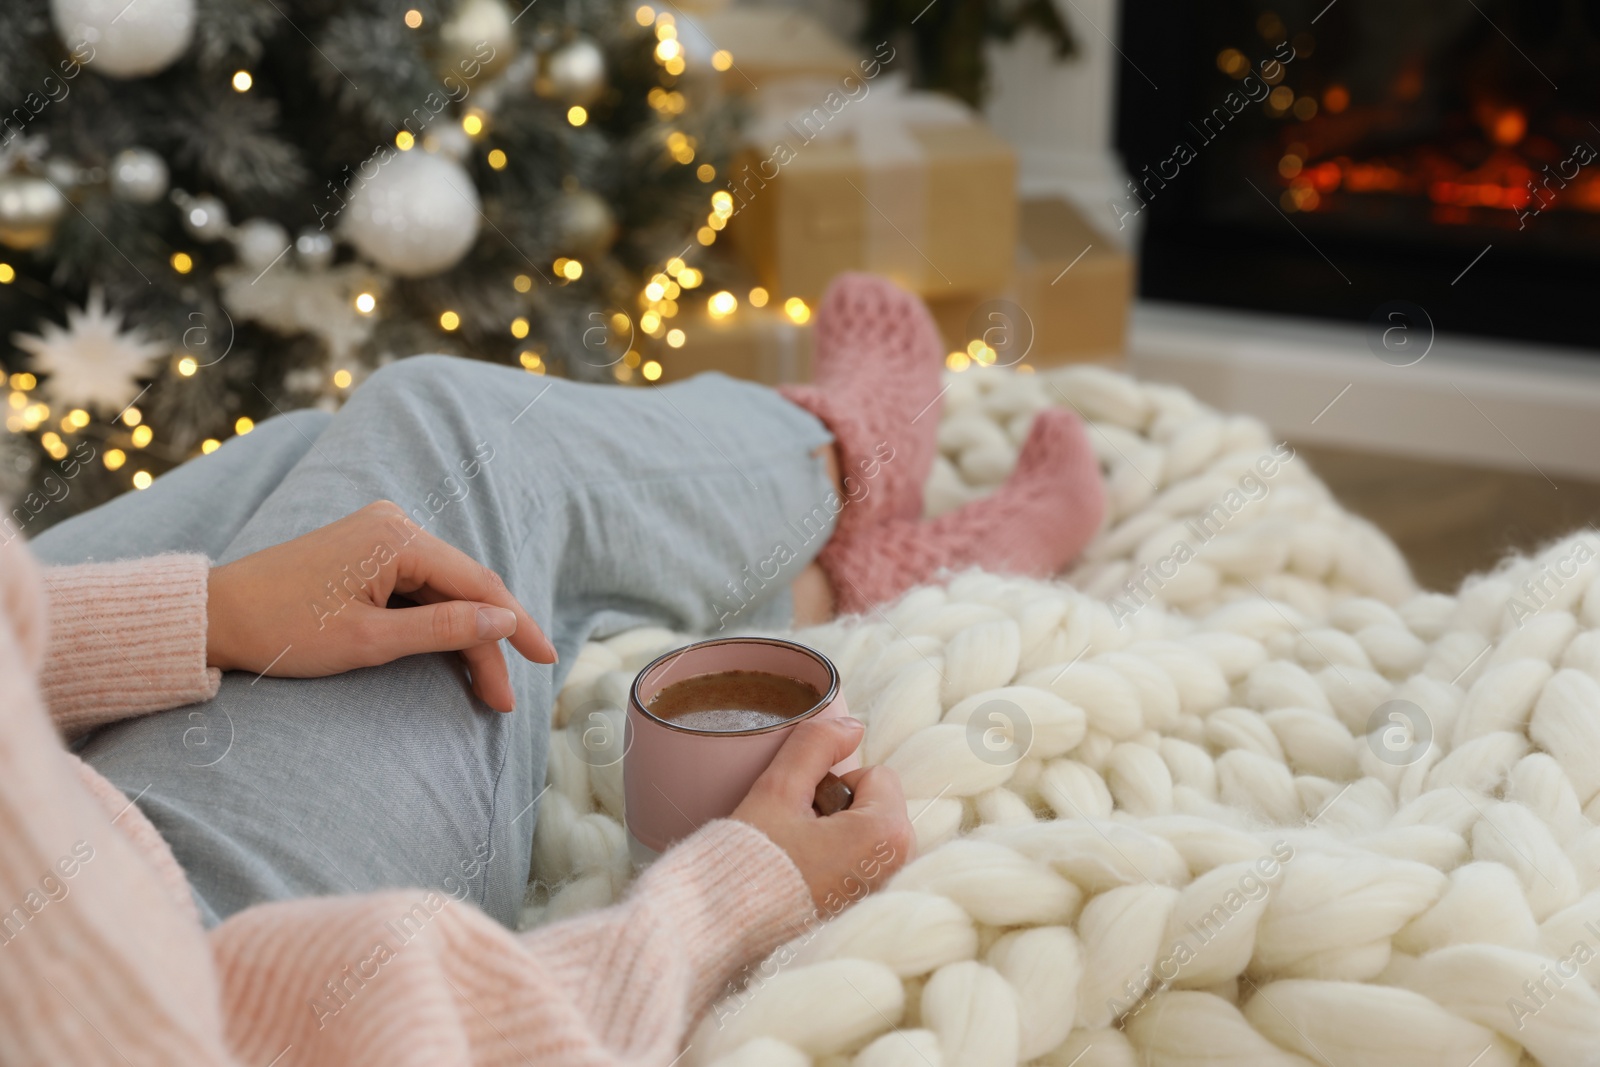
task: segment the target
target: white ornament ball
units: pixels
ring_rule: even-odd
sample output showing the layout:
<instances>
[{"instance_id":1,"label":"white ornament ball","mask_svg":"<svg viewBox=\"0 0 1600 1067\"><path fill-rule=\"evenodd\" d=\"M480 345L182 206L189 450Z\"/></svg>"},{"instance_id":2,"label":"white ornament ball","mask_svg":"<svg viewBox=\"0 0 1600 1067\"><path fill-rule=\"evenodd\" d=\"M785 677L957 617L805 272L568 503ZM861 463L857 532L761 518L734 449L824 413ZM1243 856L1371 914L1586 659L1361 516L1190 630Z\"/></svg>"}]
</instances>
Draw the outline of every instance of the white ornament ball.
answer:
<instances>
[{"instance_id":1,"label":"white ornament ball","mask_svg":"<svg viewBox=\"0 0 1600 1067\"><path fill-rule=\"evenodd\" d=\"M374 176L354 192L344 213L343 234L363 255L377 265L401 277L423 277L443 272L461 261L476 239L480 223L480 199L468 173L452 160L416 150L391 154L386 163L378 162Z\"/></svg>"},{"instance_id":2,"label":"white ornament ball","mask_svg":"<svg viewBox=\"0 0 1600 1067\"><path fill-rule=\"evenodd\" d=\"M235 250L239 261L251 270L264 271L279 259L289 246L289 237L283 226L271 220L260 218L252 218L240 224L234 235Z\"/></svg>"},{"instance_id":3,"label":"white ornament ball","mask_svg":"<svg viewBox=\"0 0 1600 1067\"><path fill-rule=\"evenodd\" d=\"M301 230L295 241L296 254L302 266L312 270L326 269L332 263L335 253L335 243L331 233L308 227Z\"/></svg>"},{"instance_id":4,"label":"white ornament ball","mask_svg":"<svg viewBox=\"0 0 1600 1067\"><path fill-rule=\"evenodd\" d=\"M230 227L228 211L225 204L218 198L207 194L188 199L182 206L183 214L182 221L185 228L195 238L205 241L217 240L227 235Z\"/></svg>"},{"instance_id":5,"label":"white ornament ball","mask_svg":"<svg viewBox=\"0 0 1600 1067\"><path fill-rule=\"evenodd\" d=\"M440 154L452 160L459 161L465 159L472 150L473 144L471 136L467 134L460 124L451 122L440 125L436 130L429 131L424 138L424 146L428 152Z\"/></svg>"},{"instance_id":6,"label":"white ornament ball","mask_svg":"<svg viewBox=\"0 0 1600 1067\"><path fill-rule=\"evenodd\" d=\"M111 161L109 179L112 192L117 198L139 204L149 204L158 201L167 192L169 176L168 168L160 156L149 148L133 147L119 152Z\"/></svg>"},{"instance_id":7,"label":"white ornament ball","mask_svg":"<svg viewBox=\"0 0 1600 1067\"><path fill-rule=\"evenodd\" d=\"M114 78L135 78L154 74L166 68L188 48L195 30L196 0L50 0L54 25L62 41L96 72Z\"/></svg>"},{"instance_id":8,"label":"white ornament ball","mask_svg":"<svg viewBox=\"0 0 1600 1067\"><path fill-rule=\"evenodd\" d=\"M544 74L550 94L570 104L587 105L593 102L606 88L606 67L603 52L595 42L585 37L579 37L556 49L547 57Z\"/></svg>"},{"instance_id":9,"label":"white ornament ball","mask_svg":"<svg viewBox=\"0 0 1600 1067\"><path fill-rule=\"evenodd\" d=\"M441 27L439 39L438 72L442 77L453 74L471 81L498 73L514 56L516 45L513 13L502 0L463 0L452 17Z\"/></svg>"}]
</instances>

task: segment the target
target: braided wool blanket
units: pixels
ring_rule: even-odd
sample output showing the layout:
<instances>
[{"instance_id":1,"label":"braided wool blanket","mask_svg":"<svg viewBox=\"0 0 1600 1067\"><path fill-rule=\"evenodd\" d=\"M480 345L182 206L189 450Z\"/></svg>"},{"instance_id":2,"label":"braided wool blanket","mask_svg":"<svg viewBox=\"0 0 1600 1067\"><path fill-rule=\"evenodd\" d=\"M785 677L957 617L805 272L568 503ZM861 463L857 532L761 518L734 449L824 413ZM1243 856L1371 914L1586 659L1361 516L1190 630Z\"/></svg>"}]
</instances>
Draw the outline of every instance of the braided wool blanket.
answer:
<instances>
[{"instance_id":1,"label":"braided wool blanket","mask_svg":"<svg viewBox=\"0 0 1600 1067\"><path fill-rule=\"evenodd\" d=\"M920 853L888 886L753 967L692 1033L685 1064L901 1067L1029 1062L1059 1065L1556 1065L1600 1063L1600 581L1592 530L1467 581L1455 596L1418 592L1394 547L1371 526L1341 510L1303 462L1252 419L1219 415L1176 388L1144 384L1096 367L1027 374L988 369L950 377L929 511L951 508L1004 479L1034 411L1067 402L1088 418L1111 488L1108 524L1064 583L964 573L874 613L797 633L840 665L850 708L868 723L864 759L895 766L905 782ZM621 813L620 710L635 670L690 636L642 629L585 647L559 698L526 920L542 922L613 902L631 877Z\"/></svg>"}]
</instances>

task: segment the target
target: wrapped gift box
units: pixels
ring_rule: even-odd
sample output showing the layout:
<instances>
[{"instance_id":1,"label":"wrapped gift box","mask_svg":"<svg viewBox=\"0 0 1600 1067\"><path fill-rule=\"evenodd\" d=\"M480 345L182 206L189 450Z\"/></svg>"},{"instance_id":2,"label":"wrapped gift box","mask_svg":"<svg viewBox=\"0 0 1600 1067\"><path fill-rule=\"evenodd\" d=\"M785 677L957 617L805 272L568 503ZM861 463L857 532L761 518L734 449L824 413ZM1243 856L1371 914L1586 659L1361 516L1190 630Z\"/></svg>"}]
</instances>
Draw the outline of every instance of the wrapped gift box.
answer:
<instances>
[{"instance_id":1,"label":"wrapped gift box","mask_svg":"<svg viewBox=\"0 0 1600 1067\"><path fill-rule=\"evenodd\" d=\"M993 292L1008 284L1017 240L1016 161L1013 150L960 103L936 94L907 91L896 76L857 79L853 96L824 84L792 82L766 94L761 116L747 130L747 148L736 161L727 186L735 201L726 236L772 293L815 301L833 276L849 269L885 274L924 296L945 297Z\"/></svg>"},{"instance_id":2,"label":"wrapped gift box","mask_svg":"<svg viewBox=\"0 0 1600 1067\"><path fill-rule=\"evenodd\" d=\"M724 50L732 55L732 66L719 74L721 86L735 93L755 93L786 79L807 78L835 81L860 73L858 53L815 18L801 10L753 7L726 7L713 0L699 0L687 8L692 24L677 35L692 62L701 67L709 65L711 51Z\"/></svg>"},{"instance_id":3,"label":"wrapped gift box","mask_svg":"<svg viewBox=\"0 0 1600 1067\"><path fill-rule=\"evenodd\" d=\"M1000 365L1021 362L1043 365L1108 358L1122 354L1134 287L1133 262L1128 252L1089 225L1070 203L1061 199L1023 200L1020 209L1020 239L1015 251L1015 269L1010 284L975 296L929 299L929 305L951 350L966 350L973 340L984 340L997 352Z\"/></svg>"},{"instance_id":4,"label":"wrapped gift box","mask_svg":"<svg viewBox=\"0 0 1600 1067\"><path fill-rule=\"evenodd\" d=\"M771 306L759 309L743 305L735 313L721 318L713 317L702 308L679 315L671 324L684 330L686 340L681 348L662 350L657 357L662 366L661 383L681 380L706 371L719 371L735 377L771 385L805 381L810 377L811 330L795 324L780 309Z\"/></svg>"}]
</instances>

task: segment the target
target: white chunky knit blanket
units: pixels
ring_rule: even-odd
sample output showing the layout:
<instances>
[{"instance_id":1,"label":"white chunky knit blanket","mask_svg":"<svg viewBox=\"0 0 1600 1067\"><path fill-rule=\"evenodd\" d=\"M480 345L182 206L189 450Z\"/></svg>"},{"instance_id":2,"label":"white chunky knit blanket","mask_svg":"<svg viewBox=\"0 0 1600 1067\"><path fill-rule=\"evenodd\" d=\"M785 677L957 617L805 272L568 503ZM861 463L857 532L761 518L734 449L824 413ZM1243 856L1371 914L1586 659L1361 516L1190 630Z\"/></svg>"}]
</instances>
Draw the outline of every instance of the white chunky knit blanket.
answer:
<instances>
[{"instance_id":1,"label":"white chunky knit blanket","mask_svg":"<svg viewBox=\"0 0 1600 1067\"><path fill-rule=\"evenodd\" d=\"M722 1000L693 1034L684 1064L936 1067L943 1065L1431 1065L1600 1064L1600 583L1599 536L1589 530L1466 582L1456 596L1418 592L1394 547L1371 526L1341 510L1309 470L1255 420L1216 414L1176 388L1141 383L1096 367L1027 375L989 369L950 377L929 511L949 509L1004 478L1033 411L1067 402L1087 417L1111 487L1108 524L1066 582L1030 581L971 572L911 593L883 611L798 633L837 661L852 711L868 722L864 759L896 767L906 786L921 854L882 891L776 953ZM615 739L626 689L640 665L691 635L637 630L584 648L559 699L527 921L546 921L612 902L631 876L621 826L621 764L593 756L575 734L600 722Z\"/></svg>"}]
</instances>

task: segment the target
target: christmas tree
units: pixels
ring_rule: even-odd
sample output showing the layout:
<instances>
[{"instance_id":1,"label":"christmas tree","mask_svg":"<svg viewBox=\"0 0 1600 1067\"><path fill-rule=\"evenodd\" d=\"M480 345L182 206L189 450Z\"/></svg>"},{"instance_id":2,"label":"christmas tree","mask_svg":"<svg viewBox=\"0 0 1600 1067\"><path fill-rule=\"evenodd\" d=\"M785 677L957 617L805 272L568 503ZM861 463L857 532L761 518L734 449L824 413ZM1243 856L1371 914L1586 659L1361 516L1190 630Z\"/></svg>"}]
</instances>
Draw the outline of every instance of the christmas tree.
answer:
<instances>
[{"instance_id":1,"label":"christmas tree","mask_svg":"<svg viewBox=\"0 0 1600 1067\"><path fill-rule=\"evenodd\" d=\"M0 537L29 534L156 475L283 409L336 402L378 365L421 352L446 352L590 380L655 380L661 348L684 339L671 323L680 297L718 269L709 252L732 206L714 201L734 121L711 81L732 60L680 39L672 8L586 0L194 0L4 0L0 5L0 371L6 389L6 433L0 433L0 495L20 494Z\"/></svg>"}]
</instances>

